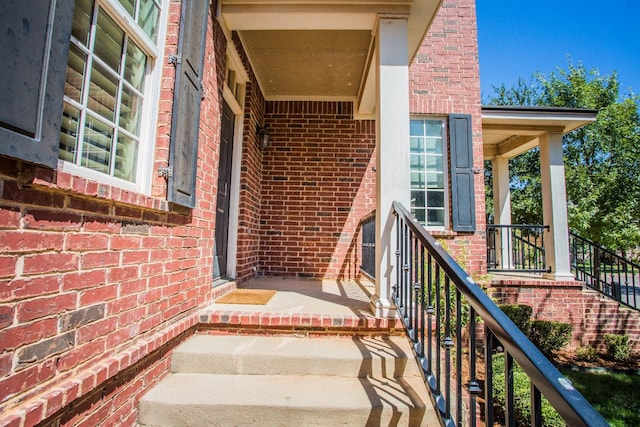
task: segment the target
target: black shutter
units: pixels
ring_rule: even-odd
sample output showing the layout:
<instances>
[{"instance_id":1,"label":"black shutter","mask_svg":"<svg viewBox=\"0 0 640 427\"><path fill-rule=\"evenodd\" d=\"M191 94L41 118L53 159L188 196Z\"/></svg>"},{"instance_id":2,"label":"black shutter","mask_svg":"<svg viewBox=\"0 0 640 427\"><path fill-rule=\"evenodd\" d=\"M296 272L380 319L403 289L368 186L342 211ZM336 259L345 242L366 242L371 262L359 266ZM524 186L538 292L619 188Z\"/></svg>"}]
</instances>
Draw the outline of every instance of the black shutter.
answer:
<instances>
[{"instance_id":1,"label":"black shutter","mask_svg":"<svg viewBox=\"0 0 640 427\"><path fill-rule=\"evenodd\" d=\"M170 150L170 165L172 169L168 182L168 201L188 207L195 207L195 194L199 128L200 107L202 96L202 79L209 7L209 0L183 0L180 24L179 49L179 58L176 65L176 78L173 103Z\"/></svg>"},{"instance_id":2,"label":"black shutter","mask_svg":"<svg viewBox=\"0 0 640 427\"><path fill-rule=\"evenodd\" d=\"M62 115L64 87L74 7L74 0L1 0L0 5L0 57L2 61L0 68L0 154L28 162L53 168L57 166L60 128Z\"/></svg>"},{"instance_id":3,"label":"black shutter","mask_svg":"<svg viewBox=\"0 0 640 427\"><path fill-rule=\"evenodd\" d=\"M453 230L471 232L476 230L474 187L473 153L471 116L464 114L450 114L449 119L449 129L451 152L452 212L453 220Z\"/></svg>"}]
</instances>

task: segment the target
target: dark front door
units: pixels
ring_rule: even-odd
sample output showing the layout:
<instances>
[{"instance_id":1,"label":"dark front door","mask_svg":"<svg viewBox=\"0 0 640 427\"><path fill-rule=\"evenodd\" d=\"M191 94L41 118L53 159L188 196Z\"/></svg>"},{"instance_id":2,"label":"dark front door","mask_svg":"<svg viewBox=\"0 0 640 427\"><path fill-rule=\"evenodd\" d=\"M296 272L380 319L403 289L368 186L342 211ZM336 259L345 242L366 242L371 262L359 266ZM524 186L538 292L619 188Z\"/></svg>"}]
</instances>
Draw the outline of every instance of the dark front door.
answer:
<instances>
[{"instance_id":1,"label":"dark front door","mask_svg":"<svg viewBox=\"0 0 640 427\"><path fill-rule=\"evenodd\" d=\"M234 122L235 117L231 109L225 101L223 107L221 137L220 147L218 189L216 215L215 244L214 278L226 277L227 271L228 234L229 220L230 192L233 150Z\"/></svg>"}]
</instances>

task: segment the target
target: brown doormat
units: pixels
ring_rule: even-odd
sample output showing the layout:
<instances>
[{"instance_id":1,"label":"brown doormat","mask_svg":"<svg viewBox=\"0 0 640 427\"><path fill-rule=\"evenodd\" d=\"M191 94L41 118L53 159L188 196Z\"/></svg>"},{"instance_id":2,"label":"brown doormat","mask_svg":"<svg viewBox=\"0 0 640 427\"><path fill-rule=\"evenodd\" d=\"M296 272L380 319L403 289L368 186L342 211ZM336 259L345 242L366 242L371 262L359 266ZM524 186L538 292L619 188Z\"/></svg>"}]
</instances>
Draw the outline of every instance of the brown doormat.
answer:
<instances>
[{"instance_id":1,"label":"brown doormat","mask_svg":"<svg viewBox=\"0 0 640 427\"><path fill-rule=\"evenodd\" d=\"M275 290L247 289L235 289L230 292L217 299L215 302L222 304L237 304L260 305L266 305L277 291Z\"/></svg>"}]
</instances>

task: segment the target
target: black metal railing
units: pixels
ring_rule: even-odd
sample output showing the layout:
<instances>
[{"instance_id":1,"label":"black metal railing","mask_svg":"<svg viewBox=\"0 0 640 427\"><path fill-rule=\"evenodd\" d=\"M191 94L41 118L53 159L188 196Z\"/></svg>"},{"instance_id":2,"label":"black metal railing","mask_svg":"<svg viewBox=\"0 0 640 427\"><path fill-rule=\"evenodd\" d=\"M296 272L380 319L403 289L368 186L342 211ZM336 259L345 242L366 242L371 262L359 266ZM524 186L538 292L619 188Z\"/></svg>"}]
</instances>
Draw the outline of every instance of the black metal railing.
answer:
<instances>
[{"instance_id":1,"label":"black metal railing","mask_svg":"<svg viewBox=\"0 0 640 427\"><path fill-rule=\"evenodd\" d=\"M640 265L630 261L610 250L570 232L569 237L571 264L571 268L577 280L585 282L590 287L606 295L627 306L640 310Z\"/></svg>"},{"instance_id":2,"label":"black metal railing","mask_svg":"<svg viewBox=\"0 0 640 427\"><path fill-rule=\"evenodd\" d=\"M493 426L497 418L493 398L493 365L494 339L504 349L505 367L503 374L506 386L503 425L512 426L516 424L513 374L515 361L531 381L531 426L542 426L542 395L546 398L570 426L608 426L606 422L571 384L527 338L441 246L409 213L401 204L394 203L394 210L397 217L396 229L397 249L397 274L393 297L399 314L402 319L438 411L442 425L451 426L484 424ZM483 351L479 349L480 335L484 335ZM484 411L478 405L481 398L484 402ZM482 322L485 328L478 328L478 322Z\"/></svg>"},{"instance_id":3,"label":"black metal railing","mask_svg":"<svg viewBox=\"0 0 640 427\"><path fill-rule=\"evenodd\" d=\"M375 212L365 217L361 222L362 249L361 266L361 270L372 278L375 278L375 243L376 239L375 222Z\"/></svg>"},{"instance_id":4,"label":"black metal railing","mask_svg":"<svg viewBox=\"0 0 640 427\"><path fill-rule=\"evenodd\" d=\"M538 225L509 225L487 224L487 253L488 271L493 272L518 271L525 272L548 272L545 255L544 233L550 226Z\"/></svg>"}]
</instances>

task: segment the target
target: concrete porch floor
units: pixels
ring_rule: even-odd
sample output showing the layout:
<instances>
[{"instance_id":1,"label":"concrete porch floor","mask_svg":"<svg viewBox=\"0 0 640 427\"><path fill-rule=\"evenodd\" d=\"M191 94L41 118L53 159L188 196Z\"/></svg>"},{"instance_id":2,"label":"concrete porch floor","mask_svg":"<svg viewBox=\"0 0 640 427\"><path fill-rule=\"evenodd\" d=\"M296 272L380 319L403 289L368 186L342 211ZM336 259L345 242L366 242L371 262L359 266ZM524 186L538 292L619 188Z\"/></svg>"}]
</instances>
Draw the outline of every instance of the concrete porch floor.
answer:
<instances>
[{"instance_id":1,"label":"concrete porch floor","mask_svg":"<svg viewBox=\"0 0 640 427\"><path fill-rule=\"evenodd\" d=\"M370 296L375 290L371 283L339 280L325 280L273 277L259 277L246 282L238 288L245 289L268 289L277 291L266 305L240 304L223 304L215 302L200 312L200 323L214 327L228 327L268 329L304 329L313 332L335 333L361 331L388 333L392 332L399 333L403 330L400 320L395 318L377 318L373 316L370 306ZM228 282L214 289L216 299L234 289L235 282Z\"/></svg>"}]
</instances>

